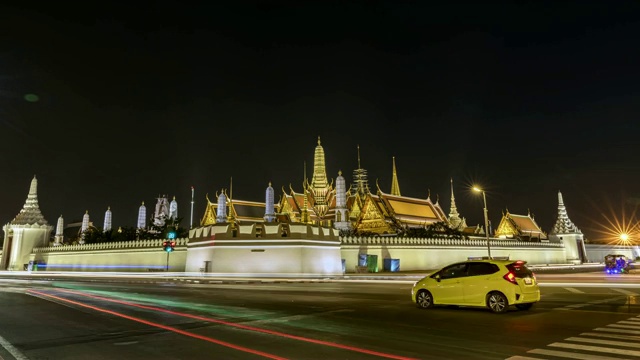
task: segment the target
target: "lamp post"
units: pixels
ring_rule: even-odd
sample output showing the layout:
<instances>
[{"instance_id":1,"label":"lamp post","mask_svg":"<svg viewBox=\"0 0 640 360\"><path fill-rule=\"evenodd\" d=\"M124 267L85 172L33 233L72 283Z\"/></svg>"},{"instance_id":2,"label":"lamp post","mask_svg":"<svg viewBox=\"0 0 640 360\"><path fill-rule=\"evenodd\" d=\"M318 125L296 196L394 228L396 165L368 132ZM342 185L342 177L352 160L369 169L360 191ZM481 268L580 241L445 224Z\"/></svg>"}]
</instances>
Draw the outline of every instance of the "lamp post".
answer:
<instances>
[{"instance_id":1,"label":"lamp post","mask_svg":"<svg viewBox=\"0 0 640 360\"><path fill-rule=\"evenodd\" d=\"M483 197L484 205L484 212L485 230L487 246L488 254L489 259L491 259L491 250L489 237L488 220L488 212L485 191L475 186L474 185L473 190L477 192L481 192Z\"/></svg>"}]
</instances>

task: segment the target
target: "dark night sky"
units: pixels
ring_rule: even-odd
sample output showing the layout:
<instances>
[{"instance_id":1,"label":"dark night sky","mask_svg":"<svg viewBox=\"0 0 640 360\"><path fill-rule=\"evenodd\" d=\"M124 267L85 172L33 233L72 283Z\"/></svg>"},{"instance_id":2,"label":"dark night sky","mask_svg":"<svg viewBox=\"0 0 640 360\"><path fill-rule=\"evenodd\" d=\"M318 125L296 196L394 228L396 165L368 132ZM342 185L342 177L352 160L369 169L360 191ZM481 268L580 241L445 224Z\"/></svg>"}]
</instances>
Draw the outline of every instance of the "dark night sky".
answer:
<instances>
[{"instance_id":1,"label":"dark night sky","mask_svg":"<svg viewBox=\"0 0 640 360\"><path fill-rule=\"evenodd\" d=\"M61 213L67 222L79 221L87 209L93 222L101 228L107 205L113 210L114 226L134 226L141 200L151 213L158 194L176 195L180 214L189 222L191 186L195 187L194 223L199 222L204 210L206 192L214 201L216 192L233 182L233 198L263 202L265 188L271 180L278 196L290 184L300 192L305 160L309 177L318 135L326 152L328 176L334 178L341 169L349 181L357 162L357 145L373 186L377 178L383 191L390 192L392 159L395 155L401 193L413 197L439 196L446 213L450 206L449 178L453 178L458 209L471 226L483 222L482 197L468 190L473 182L486 188L490 218L496 227L503 210L525 215L529 208L544 231L549 231L556 219L558 190L562 191L570 218L592 239L605 220L604 214L631 215L633 199L640 198L639 136L640 94L640 3L636 1L516 2L349 1L290 2L161 2L138 4L32 2L0 8L0 157L2 167L0 221L9 223L22 207L34 173L39 181L40 209L53 226ZM27 101L26 94L37 95L38 101Z\"/></svg>"}]
</instances>

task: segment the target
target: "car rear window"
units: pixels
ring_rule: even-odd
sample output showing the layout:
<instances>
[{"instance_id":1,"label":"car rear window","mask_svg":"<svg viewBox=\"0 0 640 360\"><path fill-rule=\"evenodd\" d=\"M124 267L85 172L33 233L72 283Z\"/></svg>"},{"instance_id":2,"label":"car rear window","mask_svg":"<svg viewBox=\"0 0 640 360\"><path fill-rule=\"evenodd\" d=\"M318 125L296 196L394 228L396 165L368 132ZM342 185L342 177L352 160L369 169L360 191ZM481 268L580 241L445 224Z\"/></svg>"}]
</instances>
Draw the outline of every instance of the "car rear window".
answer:
<instances>
[{"instance_id":1,"label":"car rear window","mask_svg":"<svg viewBox=\"0 0 640 360\"><path fill-rule=\"evenodd\" d=\"M519 278L531 277L533 274L531 270L526 267L524 263L516 262L506 265L507 269L512 272L513 272L516 277Z\"/></svg>"}]
</instances>

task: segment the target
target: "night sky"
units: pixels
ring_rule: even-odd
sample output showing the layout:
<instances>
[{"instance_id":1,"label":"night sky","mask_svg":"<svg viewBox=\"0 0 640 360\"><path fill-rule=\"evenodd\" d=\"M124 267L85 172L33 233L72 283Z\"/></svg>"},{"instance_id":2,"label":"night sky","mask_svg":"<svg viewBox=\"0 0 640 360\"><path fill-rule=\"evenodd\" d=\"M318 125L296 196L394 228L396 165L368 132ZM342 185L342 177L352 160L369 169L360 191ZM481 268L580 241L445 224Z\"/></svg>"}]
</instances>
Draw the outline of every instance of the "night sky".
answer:
<instances>
[{"instance_id":1,"label":"night sky","mask_svg":"<svg viewBox=\"0 0 640 360\"><path fill-rule=\"evenodd\" d=\"M112 207L114 227L135 225L141 200L152 213L158 194L175 195L186 226L190 216L191 186L195 187L194 223L198 224L204 212L206 192L214 202L216 192L233 184L233 198L264 202L265 187L272 181L278 199L283 187L301 191L305 164L311 177L314 151L319 135L326 154L327 175L334 179L340 169L349 183L357 162L357 148L373 189L377 180L382 190L390 193L393 156L396 162L401 193L405 196L437 199L448 214L452 177L459 212L470 225L483 224L482 197L468 189L474 183L486 189L489 217L496 228L503 210L525 215L530 211L544 231L550 231L557 215L557 192L561 190L570 218L593 241L610 218L633 218L640 194L640 89L640 1L591 1L435 2L431 1L195 2L161 1L142 5L132 1L121 4L97 3L26 2L0 8L0 157L2 166L0 220L7 224L22 209L33 175L38 177L40 209L53 226L61 214L68 223L80 220L87 209L95 225L102 227L106 206Z\"/></svg>"}]
</instances>

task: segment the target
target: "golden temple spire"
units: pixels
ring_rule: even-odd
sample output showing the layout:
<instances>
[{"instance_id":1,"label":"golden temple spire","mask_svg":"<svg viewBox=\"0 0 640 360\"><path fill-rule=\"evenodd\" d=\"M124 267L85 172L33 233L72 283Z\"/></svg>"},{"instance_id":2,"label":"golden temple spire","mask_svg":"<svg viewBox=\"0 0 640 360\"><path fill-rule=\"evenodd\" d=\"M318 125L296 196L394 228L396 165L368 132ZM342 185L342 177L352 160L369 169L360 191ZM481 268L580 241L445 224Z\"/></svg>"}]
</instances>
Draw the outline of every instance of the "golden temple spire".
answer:
<instances>
[{"instance_id":1,"label":"golden temple spire","mask_svg":"<svg viewBox=\"0 0 640 360\"><path fill-rule=\"evenodd\" d=\"M330 195L332 194L332 184L329 184L328 179L326 174L325 155L323 147L321 145L320 136L318 136L318 144L315 149L314 156L314 165L311 184L307 186L308 192L310 192L313 200L312 205L315 215L319 218L323 218L329 208Z\"/></svg>"},{"instance_id":2,"label":"golden temple spire","mask_svg":"<svg viewBox=\"0 0 640 360\"><path fill-rule=\"evenodd\" d=\"M395 157L392 157L393 166L392 167L392 177L391 194L397 196L401 196L398 182L396 168L395 161Z\"/></svg>"},{"instance_id":3,"label":"golden temple spire","mask_svg":"<svg viewBox=\"0 0 640 360\"><path fill-rule=\"evenodd\" d=\"M451 200L449 217L451 218L460 216L459 215L456 205L455 200L454 192L453 187L453 180L454 179L450 178L451 190Z\"/></svg>"}]
</instances>

